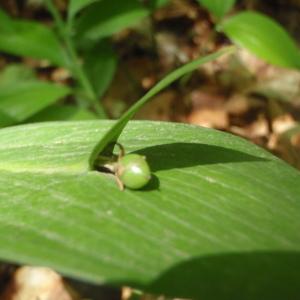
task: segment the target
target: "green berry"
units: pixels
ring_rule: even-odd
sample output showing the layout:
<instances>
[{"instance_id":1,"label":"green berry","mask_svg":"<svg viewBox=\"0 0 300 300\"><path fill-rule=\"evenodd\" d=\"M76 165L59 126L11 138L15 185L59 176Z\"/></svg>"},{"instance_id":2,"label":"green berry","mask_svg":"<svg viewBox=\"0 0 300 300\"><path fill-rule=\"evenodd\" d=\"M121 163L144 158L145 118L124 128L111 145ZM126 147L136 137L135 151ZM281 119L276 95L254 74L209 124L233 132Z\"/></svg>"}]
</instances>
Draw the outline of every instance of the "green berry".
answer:
<instances>
[{"instance_id":1,"label":"green berry","mask_svg":"<svg viewBox=\"0 0 300 300\"><path fill-rule=\"evenodd\" d=\"M118 162L117 176L125 186L131 189L139 189L145 186L149 182L151 178L151 174L149 166L144 156L136 154L129 154L120 158Z\"/></svg>"}]
</instances>

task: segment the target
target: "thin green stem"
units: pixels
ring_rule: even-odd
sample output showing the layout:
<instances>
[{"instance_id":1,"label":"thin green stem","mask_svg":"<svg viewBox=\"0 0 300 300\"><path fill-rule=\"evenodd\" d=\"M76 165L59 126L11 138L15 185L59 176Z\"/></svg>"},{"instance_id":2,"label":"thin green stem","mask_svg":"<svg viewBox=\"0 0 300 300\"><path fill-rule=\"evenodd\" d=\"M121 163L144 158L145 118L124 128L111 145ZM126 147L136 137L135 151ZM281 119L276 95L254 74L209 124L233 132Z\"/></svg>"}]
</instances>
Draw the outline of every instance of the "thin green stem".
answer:
<instances>
[{"instance_id":1,"label":"thin green stem","mask_svg":"<svg viewBox=\"0 0 300 300\"><path fill-rule=\"evenodd\" d=\"M60 35L65 44L69 60L69 67L72 72L82 87L85 91L88 100L100 118L108 118L103 108L98 101L98 98L92 86L92 85L84 71L80 63L74 46L72 40L70 36L70 32L57 9L51 0L46 0L45 2L47 7L53 18L58 29Z\"/></svg>"}]
</instances>

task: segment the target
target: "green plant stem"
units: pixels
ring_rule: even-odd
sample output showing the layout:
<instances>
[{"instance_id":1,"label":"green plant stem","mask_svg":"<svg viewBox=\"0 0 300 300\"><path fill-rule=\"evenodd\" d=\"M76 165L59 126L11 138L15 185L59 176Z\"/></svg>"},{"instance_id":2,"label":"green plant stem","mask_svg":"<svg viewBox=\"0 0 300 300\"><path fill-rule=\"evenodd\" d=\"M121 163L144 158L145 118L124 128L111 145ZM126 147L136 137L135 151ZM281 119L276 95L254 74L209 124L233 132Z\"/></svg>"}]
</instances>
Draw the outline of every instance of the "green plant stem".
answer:
<instances>
[{"instance_id":1,"label":"green plant stem","mask_svg":"<svg viewBox=\"0 0 300 300\"><path fill-rule=\"evenodd\" d=\"M65 44L69 60L69 67L72 71L77 80L81 85L86 92L87 98L97 114L101 118L108 118L103 108L98 101L97 96L88 78L79 62L79 60L69 33L70 32L67 28L58 11L52 1L53 0L46 0L45 2L49 11L51 14L55 22L61 36Z\"/></svg>"}]
</instances>

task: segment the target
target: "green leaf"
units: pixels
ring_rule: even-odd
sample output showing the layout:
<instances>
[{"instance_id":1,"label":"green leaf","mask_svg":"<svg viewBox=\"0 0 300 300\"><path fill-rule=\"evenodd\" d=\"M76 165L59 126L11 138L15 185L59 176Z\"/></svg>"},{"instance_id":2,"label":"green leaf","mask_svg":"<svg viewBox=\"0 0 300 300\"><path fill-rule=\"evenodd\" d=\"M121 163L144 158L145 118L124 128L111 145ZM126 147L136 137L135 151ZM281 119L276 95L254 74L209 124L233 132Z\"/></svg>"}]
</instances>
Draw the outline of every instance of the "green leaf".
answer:
<instances>
[{"instance_id":1,"label":"green leaf","mask_svg":"<svg viewBox=\"0 0 300 300\"><path fill-rule=\"evenodd\" d=\"M36 79L36 75L34 71L23 64L9 64L0 74L0 87L3 86L10 84L14 84L17 82L21 82L28 81Z\"/></svg>"},{"instance_id":2,"label":"green leaf","mask_svg":"<svg viewBox=\"0 0 300 300\"><path fill-rule=\"evenodd\" d=\"M114 76L116 70L117 64L117 58L109 42L107 41L102 41L96 45L93 49L87 52L84 56L84 68L91 82L98 97L100 98L104 93L109 86Z\"/></svg>"},{"instance_id":3,"label":"green leaf","mask_svg":"<svg viewBox=\"0 0 300 300\"><path fill-rule=\"evenodd\" d=\"M19 20L14 20L9 17L0 9L0 50L14 55L25 56L41 59L46 59L57 65L63 66L67 66L67 60L65 53L56 36L49 28L36 22Z\"/></svg>"},{"instance_id":4,"label":"green leaf","mask_svg":"<svg viewBox=\"0 0 300 300\"><path fill-rule=\"evenodd\" d=\"M50 107L48 107L30 118L26 120L28 124L29 123L39 122L52 121L57 121L66 120L70 121L83 120L90 120L97 119L97 116L91 112L85 109L74 106L68 105L54 105Z\"/></svg>"},{"instance_id":5,"label":"green leaf","mask_svg":"<svg viewBox=\"0 0 300 300\"><path fill-rule=\"evenodd\" d=\"M223 31L237 44L245 48L261 58L272 64L283 67L294 68L300 68L300 52L294 41L285 30L283 27L267 16L254 12L243 12L226 20L219 26L219 30Z\"/></svg>"},{"instance_id":6,"label":"green leaf","mask_svg":"<svg viewBox=\"0 0 300 300\"><path fill-rule=\"evenodd\" d=\"M1 86L0 93L0 111L6 114L10 117L20 122L25 120L29 117L55 102L60 99L64 97L70 93L70 89L67 87L50 83L39 81L30 81L26 82L17 82L14 84L10 84Z\"/></svg>"},{"instance_id":7,"label":"green leaf","mask_svg":"<svg viewBox=\"0 0 300 300\"><path fill-rule=\"evenodd\" d=\"M14 124L17 123L17 120L14 119L5 113L1 111L0 112L0 128L3 127L9 126Z\"/></svg>"},{"instance_id":8,"label":"green leaf","mask_svg":"<svg viewBox=\"0 0 300 300\"><path fill-rule=\"evenodd\" d=\"M69 19L73 19L78 12L91 4L100 0L70 0L69 2L68 13L68 17Z\"/></svg>"},{"instance_id":9,"label":"green leaf","mask_svg":"<svg viewBox=\"0 0 300 300\"><path fill-rule=\"evenodd\" d=\"M78 120L76 116L81 116L85 119L87 119L87 115L81 113L80 109L73 107L68 110L69 106L63 111L57 111L61 108L58 105L55 109L47 107L71 92L68 87L63 86L37 80L35 72L31 69L21 64L13 64L6 67L0 74L0 108L2 114L3 124L0 122L1 127L13 124L26 120L29 122L34 119L27 119L33 115L36 118L35 121L56 120L62 120L67 119L74 120ZM58 119L53 116L58 114ZM66 118L62 117L65 113Z\"/></svg>"},{"instance_id":10,"label":"green leaf","mask_svg":"<svg viewBox=\"0 0 300 300\"><path fill-rule=\"evenodd\" d=\"M86 8L82 15L76 23L77 43L81 44L88 40L94 41L111 35L135 24L150 13L138 0L117 1L103 0L93 4Z\"/></svg>"},{"instance_id":11,"label":"green leaf","mask_svg":"<svg viewBox=\"0 0 300 300\"><path fill-rule=\"evenodd\" d=\"M67 275L92 282L119 285L127 284L143 290L184 298L209 299L297 299L300 289L298 282L300 274L300 177L299 172L260 148L234 136L213 130L194 126L157 122L130 122L120 140L128 152L135 152L146 155L154 175L151 183L144 191L120 191L112 175L90 169L89 158L97 142L113 126L111 121L45 123L0 129L0 259L21 263L49 266Z\"/></svg>"},{"instance_id":12,"label":"green leaf","mask_svg":"<svg viewBox=\"0 0 300 300\"><path fill-rule=\"evenodd\" d=\"M169 4L170 0L148 0L146 1L145 2L148 9L149 7L151 11L152 11L168 4Z\"/></svg>"},{"instance_id":13,"label":"green leaf","mask_svg":"<svg viewBox=\"0 0 300 300\"><path fill-rule=\"evenodd\" d=\"M155 2L155 7L158 7L156 8L163 6L164 6L170 3L170 0L155 0L152 2Z\"/></svg>"},{"instance_id":14,"label":"green leaf","mask_svg":"<svg viewBox=\"0 0 300 300\"><path fill-rule=\"evenodd\" d=\"M32 115L42 110L58 100L60 98L65 96L70 93L70 90L66 87L45 82L37 81L35 72L31 69L21 64L10 64L0 74L0 110L2 110L0 114L0 127L11 125L23 121ZM43 115L44 110L41 114L45 117L48 115ZM72 114L77 115L74 110ZM63 120L59 118L54 120Z\"/></svg>"},{"instance_id":15,"label":"green leaf","mask_svg":"<svg viewBox=\"0 0 300 300\"><path fill-rule=\"evenodd\" d=\"M236 1L237 0L198 0L198 2L211 12L213 15L219 19L220 19L228 12L229 12L234 5Z\"/></svg>"},{"instance_id":16,"label":"green leaf","mask_svg":"<svg viewBox=\"0 0 300 300\"><path fill-rule=\"evenodd\" d=\"M136 112L148 102L158 93L165 88L178 79L184 75L193 71L201 65L214 60L223 55L235 51L235 47L227 47L229 48L224 48L212 54L200 58L188 63L172 72L161 80L140 99L126 112L123 115L101 139L94 149L92 154L90 158L90 164L93 165L99 153L110 154L112 150L110 146L115 142L116 142L129 120L136 114Z\"/></svg>"}]
</instances>

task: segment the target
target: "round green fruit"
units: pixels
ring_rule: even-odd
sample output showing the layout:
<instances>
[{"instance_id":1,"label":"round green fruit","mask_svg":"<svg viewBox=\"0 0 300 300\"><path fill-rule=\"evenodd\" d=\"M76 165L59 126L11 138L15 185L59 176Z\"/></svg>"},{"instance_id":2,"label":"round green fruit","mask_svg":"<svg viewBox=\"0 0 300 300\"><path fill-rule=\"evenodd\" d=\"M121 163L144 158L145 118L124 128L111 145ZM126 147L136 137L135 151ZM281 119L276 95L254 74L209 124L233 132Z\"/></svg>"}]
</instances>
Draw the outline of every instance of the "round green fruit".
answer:
<instances>
[{"instance_id":1,"label":"round green fruit","mask_svg":"<svg viewBox=\"0 0 300 300\"><path fill-rule=\"evenodd\" d=\"M144 156L136 154L129 154L124 156L119 159L118 164L117 176L126 187L132 189L139 189L143 187L150 181L151 177L151 172L148 164Z\"/></svg>"}]
</instances>

